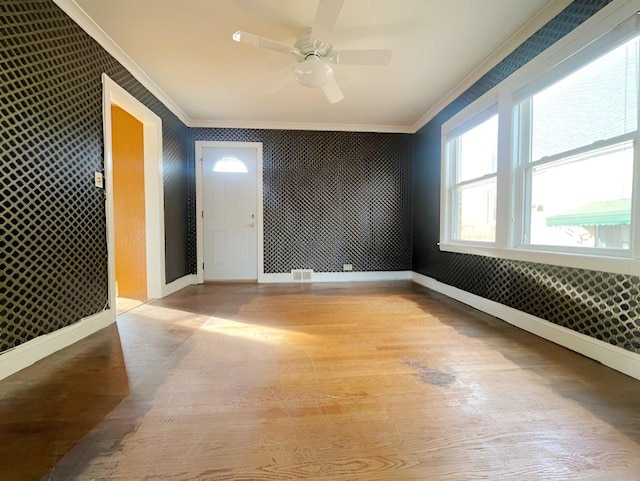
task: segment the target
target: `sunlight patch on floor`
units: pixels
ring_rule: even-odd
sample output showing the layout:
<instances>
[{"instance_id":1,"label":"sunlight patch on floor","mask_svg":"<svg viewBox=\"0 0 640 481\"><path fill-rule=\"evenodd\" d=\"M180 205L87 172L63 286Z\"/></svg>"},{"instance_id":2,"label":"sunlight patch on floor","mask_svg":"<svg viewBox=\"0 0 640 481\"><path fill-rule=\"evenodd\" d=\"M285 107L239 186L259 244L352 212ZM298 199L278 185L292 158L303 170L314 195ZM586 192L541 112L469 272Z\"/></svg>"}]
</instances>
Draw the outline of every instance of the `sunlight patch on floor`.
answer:
<instances>
[{"instance_id":1,"label":"sunlight patch on floor","mask_svg":"<svg viewBox=\"0 0 640 481\"><path fill-rule=\"evenodd\" d=\"M208 332L217 333L229 336L273 344L292 343L300 343L314 339L316 337L309 334L277 328L258 325L216 317L211 317L200 329Z\"/></svg>"},{"instance_id":2,"label":"sunlight patch on floor","mask_svg":"<svg viewBox=\"0 0 640 481\"><path fill-rule=\"evenodd\" d=\"M145 303L144 301L122 297L116 297L116 311L117 315L121 315Z\"/></svg>"}]
</instances>

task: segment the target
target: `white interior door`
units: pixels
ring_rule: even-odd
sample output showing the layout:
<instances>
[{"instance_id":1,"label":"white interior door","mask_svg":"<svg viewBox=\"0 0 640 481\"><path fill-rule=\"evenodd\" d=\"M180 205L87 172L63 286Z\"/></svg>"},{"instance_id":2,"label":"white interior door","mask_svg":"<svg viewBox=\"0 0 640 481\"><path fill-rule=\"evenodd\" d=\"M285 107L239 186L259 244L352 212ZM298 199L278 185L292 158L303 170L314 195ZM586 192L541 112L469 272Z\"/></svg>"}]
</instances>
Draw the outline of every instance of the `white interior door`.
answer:
<instances>
[{"instance_id":1,"label":"white interior door","mask_svg":"<svg viewBox=\"0 0 640 481\"><path fill-rule=\"evenodd\" d=\"M257 152L254 148L210 148L203 148L202 165L203 231L204 280L257 280Z\"/></svg>"}]
</instances>

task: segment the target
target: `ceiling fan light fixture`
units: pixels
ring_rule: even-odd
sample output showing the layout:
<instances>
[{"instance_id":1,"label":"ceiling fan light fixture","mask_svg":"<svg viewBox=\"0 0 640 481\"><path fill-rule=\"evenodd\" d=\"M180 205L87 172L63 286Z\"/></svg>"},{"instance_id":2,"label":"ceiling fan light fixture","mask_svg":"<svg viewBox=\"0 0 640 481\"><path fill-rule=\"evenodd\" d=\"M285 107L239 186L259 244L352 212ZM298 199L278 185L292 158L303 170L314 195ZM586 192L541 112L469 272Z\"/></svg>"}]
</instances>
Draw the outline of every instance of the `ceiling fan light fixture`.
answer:
<instances>
[{"instance_id":1,"label":"ceiling fan light fixture","mask_svg":"<svg viewBox=\"0 0 640 481\"><path fill-rule=\"evenodd\" d=\"M316 55L309 55L304 61L297 65L294 71L294 76L297 81L303 85L308 87L315 88L323 87L330 81L333 76L333 71L330 65L329 65Z\"/></svg>"}]
</instances>

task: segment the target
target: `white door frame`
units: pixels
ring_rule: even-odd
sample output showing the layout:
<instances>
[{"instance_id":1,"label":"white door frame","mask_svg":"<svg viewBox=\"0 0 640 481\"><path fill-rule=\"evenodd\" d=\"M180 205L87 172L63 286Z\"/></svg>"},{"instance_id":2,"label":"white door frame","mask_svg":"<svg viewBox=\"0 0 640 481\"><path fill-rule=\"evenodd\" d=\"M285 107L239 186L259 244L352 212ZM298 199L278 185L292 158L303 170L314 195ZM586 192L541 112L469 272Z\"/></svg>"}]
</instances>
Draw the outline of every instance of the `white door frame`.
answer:
<instances>
[{"instance_id":1,"label":"white door frame","mask_svg":"<svg viewBox=\"0 0 640 481\"><path fill-rule=\"evenodd\" d=\"M264 268L263 211L263 142L233 142L211 141L195 141L195 167L196 189L196 223L197 245L197 282L200 284L204 282L204 233L203 210L203 174L202 170L203 148L236 148L255 149L257 168L256 172L257 204L256 222L257 232L257 278L258 282L263 282L264 274Z\"/></svg>"},{"instance_id":2,"label":"white door frame","mask_svg":"<svg viewBox=\"0 0 640 481\"><path fill-rule=\"evenodd\" d=\"M116 297L114 215L111 105L117 105L139 120L143 125L145 209L147 288L147 298L152 299L162 297L163 288L166 284L165 259L164 210L162 130L162 119L111 79L104 73L102 77L103 90L104 166L106 197L108 267L109 307L115 308Z\"/></svg>"}]
</instances>

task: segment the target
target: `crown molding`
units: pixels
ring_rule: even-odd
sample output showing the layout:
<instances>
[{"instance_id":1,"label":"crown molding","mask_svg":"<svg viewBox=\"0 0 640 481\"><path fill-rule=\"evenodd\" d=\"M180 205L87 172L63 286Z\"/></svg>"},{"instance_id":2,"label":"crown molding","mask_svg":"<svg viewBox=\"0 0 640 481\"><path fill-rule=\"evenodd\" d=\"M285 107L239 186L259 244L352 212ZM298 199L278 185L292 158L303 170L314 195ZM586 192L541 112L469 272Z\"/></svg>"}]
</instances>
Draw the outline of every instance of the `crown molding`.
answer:
<instances>
[{"instance_id":1,"label":"crown molding","mask_svg":"<svg viewBox=\"0 0 640 481\"><path fill-rule=\"evenodd\" d=\"M503 44L481 63L443 98L426 112L409 130L413 133L417 132L447 106L462 94L484 75L497 65L519 46L573 2L570 0L551 0L547 5L503 43Z\"/></svg>"},{"instance_id":2,"label":"crown molding","mask_svg":"<svg viewBox=\"0 0 640 481\"><path fill-rule=\"evenodd\" d=\"M144 71L74 0L53 0L53 2L121 64L146 88L185 124L189 127L222 128L276 129L287 130L310 130L333 131L370 132L391 133L413 133L411 126L329 123L280 122L260 121L231 121L191 119Z\"/></svg>"},{"instance_id":3,"label":"crown molding","mask_svg":"<svg viewBox=\"0 0 640 481\"><path fill-rule=\"evenodd\" d=\"M90 36L96 41L112 56L119 62L146 88L185 124L189 125L190 119L182 109L159 87L111 37L104 32L92 18L73 0L53 0L54 3L76 23Z\"/></svg>"},{"instance_id":4,"label":"crown molding","mask_svg":"<svg viewBox=\"0 0 640 481\"><path fill-rule=\"evenodd\" d=\"M390 133L414 133L411 126L387 125L365 124L325 123L287 122L253 121L231 121L209 120L191 120L189 127L210 128L260 129L275 130L297 130L330 131L365 132Z\"/></svg>"},{"instance_id":5,"label":"crown molding","mask_svg":"<svg viewBox=\"0 0 640 481\"><path fill-rule=\"evenodd\" d=\"M191 119L144 71L74 0L53 0L54 3L129 71L132 75L188 127L215 128L239 128L262 129L335 131L392 133L415 133L438 114L442 110L532 35L568 6L572 0L550 0L547 5L480 64L442 99L432 107L413 125L396 125L288 122L254 121L230 121L199 119Z\"/></svg>"}]
</instances>

